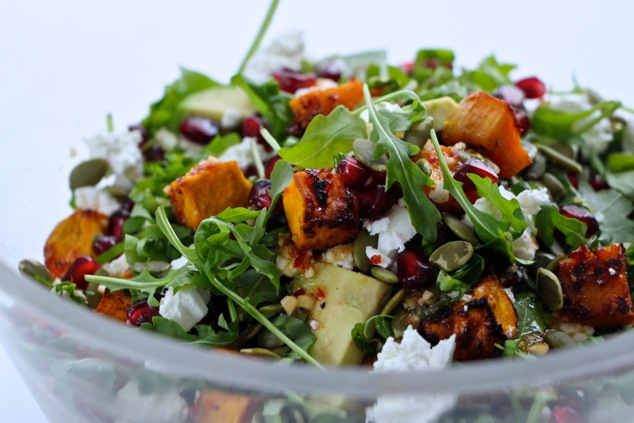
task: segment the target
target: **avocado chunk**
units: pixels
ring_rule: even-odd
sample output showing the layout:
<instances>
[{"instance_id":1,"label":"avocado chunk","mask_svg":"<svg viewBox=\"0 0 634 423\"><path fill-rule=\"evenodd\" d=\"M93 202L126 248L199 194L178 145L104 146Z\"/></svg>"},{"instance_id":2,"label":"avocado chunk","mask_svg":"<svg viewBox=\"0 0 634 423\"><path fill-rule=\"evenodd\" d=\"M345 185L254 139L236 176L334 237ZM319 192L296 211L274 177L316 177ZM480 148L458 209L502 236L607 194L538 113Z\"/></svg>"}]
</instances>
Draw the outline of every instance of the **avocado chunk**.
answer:
<instances>
[{"instance_id":1,"label":"avocado chunk","mask_svg":"<svg viewBox=\"0 0 634 423\"><path fill-rule=\"evenodd\" d=\"M433 124L432 128L438 133L444 129L446 121L454 110L458 108L458 103L453 98L445 96L440 98L424 101L422 103L425 107L428 113L433 119Z\"/></svg>"},{"instance_id":2,"label":"avocado chunk","mask_svg":"<svg viewBox=\"0 0 634 423\"><path fill-rule=\"evenodd\" d=\"M326 365L346 365L359 364L365 356L356 346L351 336L351 332L356 323L363 323L369 318L379 313L383 305L388 299L392 289L391 285L382 282L369 276L329 264L324 263L318 266L313 277L309 278L297 275L292 282L292 287L294 291L301 288L308 294L315 298L315 305L309 312L308 317L316 339L308 353L320 363Z\"/></svg>"},{"instance_id":3,"label":"avocado chunk","mask_svg":"<svg viewBox=\"0 0 634 423\"><path fill-rule=\"evenodd\" d=\"M186 97L179 106L190 113L207 117L219 121L221 120L224 113L230 109L237 113L242 119L248 116L254 114L256 110L248 96L244 91L237 87L229 86L215 86L208 89L194 93Z\"/></svg>"}]
</instances>

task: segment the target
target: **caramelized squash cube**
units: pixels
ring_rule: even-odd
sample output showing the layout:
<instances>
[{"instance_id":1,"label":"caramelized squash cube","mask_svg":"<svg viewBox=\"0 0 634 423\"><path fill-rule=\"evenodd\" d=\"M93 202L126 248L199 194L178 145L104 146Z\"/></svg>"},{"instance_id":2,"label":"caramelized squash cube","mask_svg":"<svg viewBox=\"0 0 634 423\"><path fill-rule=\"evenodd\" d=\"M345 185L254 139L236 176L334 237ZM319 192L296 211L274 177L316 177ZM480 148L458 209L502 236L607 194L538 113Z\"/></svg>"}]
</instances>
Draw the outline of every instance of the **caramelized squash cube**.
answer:
<instances>
[{"instance_id":1,"label":"caramelized squash cube","mask_svg":"<svg viewBox=\"0 0 634 423\"><path fill-rule=\"evenodd\" d=\"M110 290L106 289L95 311L96 312L120 321L126 323L128 318L128 314L131 304L131 296L123 290L112 292Z\"/></svg>"},{"instance_id":2,"label":"caramelized squash cube","mask_svg":"<svg viewBox=\"0 0 634 423\"><path fill-rule=\"evenodd\" d=\"M571 252L568 257L560 261L558 275L561 284L564 299L562 311L562 320L569 321L600 328L615 327L634 323L634 312L628 282L626 258L621 244L614 244L606 247L600 247L593 253L587 246L583 246Z\"/></svg>"},{"instance_id":3,"label":"caramelized squash cube","mask_svg":"<svg viewBox=\"0 0 634 423\"><path fill-rule=\"evenodd\" d=\"M194 406L190 411L190 416L193 422L200 423L214 423L218 422L229 423L235 423L250 422L256 412L260 410L262 406L261 402L249 396L235 393L230 393L217 390L202 390Z\"/></svg>"},{"instance_id":4,"label":"caramelized squash cube","mask_svg":"<svg viewBox=\"0 0 634 423\"><path fill-rule=\"evenodd\" d=\"M285 189L283 197L283 205L293 241L299 249L324 249L352 241L359 233L361 222L359 217L357 200L345 186L340 175L327 170L309 170L294 173L292 181Z\"/></svg>"},{"instance_id":5,"label":"caramelized squash cube","mask_svg":"<svg viewBox=\"0 0 634 423\"><path fill-rule=\"evenodd\" d=\"M352 109L364 100L363 90L362 89L363 85L361 81L354 79L336 87L311 90L300 96L294 98L288 103L294 114L294 123L299 132L303 132L314 117L320 114L325 116L331 113L337 106L342 105L348 109Z\"/></svg>"},{"instance_id":6,"label":"caramelized squash cube","mask_svg":"<svg viewBox=\"0 0 634 423\"><path fill-rule=\"evenodd\" d=\"M82 255L93 256L92 246L95 236L102 234L106 230L108 222L108 216L93 210L81 209L76 211L57 225L49 236L44 247L45 264L53 278L63 277L76 258Z\"/></svg>"},{"instance_id":7,"label":"caramelized squash cube","mask_svg":"<svg viewBox=\"0 0 634 423\"><path fill-rule=\"evenodd\" d=\"M184 175L171 183L166 190L171 199L175 215L180 223L192 229L196 230L202 220L215 215L230 207L248 207L248 198L252 184L244 175L235 161L221 162L213 157L201 162Z\"/></svg>"},{"instance_id":8,"label":"caramelized squash cube","mask_svg":"<svg viewBox=\"0 0 634 423\"><path fill-rule=\"evenodd\" d=\"M520 130L513 110L509 104L484 92L475 92L463 99L449 117L442 133L442 139L444 143L451 145L464 141L469 147L479 150L481 154L494 162L500 169L499 176L503 178L510 178L532 163L528 154L521 145Z\"/></svg>"},{"instance_id":9,"label":"caramelized squash cube","mask_svg":"<svg viewBox=\"0 0 634 423\"><path fill-rule=\"evenodd\" d=\"M481 280L474 288L470 299L460 302L450 309L444 309L422 322L422 333L427 340L434 344L455 334L456 338L455 360L464 361L490 358L501 355L502 351L494 345L503 345L506 340L513 338L517 330L517 315L512 302L495 275L489 275Z\"/></svg>"}]
</instances>

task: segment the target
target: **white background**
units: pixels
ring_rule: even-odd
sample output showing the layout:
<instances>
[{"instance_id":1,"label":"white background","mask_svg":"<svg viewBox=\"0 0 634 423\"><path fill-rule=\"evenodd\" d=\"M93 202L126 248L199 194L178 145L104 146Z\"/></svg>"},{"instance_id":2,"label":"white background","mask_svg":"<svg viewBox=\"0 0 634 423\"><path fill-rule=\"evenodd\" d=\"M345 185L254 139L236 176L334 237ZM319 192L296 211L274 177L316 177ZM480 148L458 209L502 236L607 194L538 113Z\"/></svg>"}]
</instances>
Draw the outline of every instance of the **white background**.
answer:
<instances>
[{"instance_id":1,"label":"white background","mask_svg":"<svg viewBox=\"0 0 634 423\"><path fill-rule=\"evenodd\" d=\"M23 189L13 185L0 211L0 222L28 222L29 237L24 235L22 225L4 225L0 230L0 258L14 266L21 257L41 258L41 247L52 226L64 216L69 194L65 189L65 176L71 167L71 146L79 148L83 137L105 130L105 115L112 112L118 129L142 119L149 103L160 96L163 86L175 78L181 65L206 73L221 81L227 81L238 65L262 17L267 1L159 1L155 0L73 1L0 0L0 176L4 182L19 175ZM412 59L419 47L447 47L455 50L459 64L473 66L486 55L494 54L502 61L518 64L517 78L535 74L559 90L571 89L573 74L581 85L591 87L607 98L622 99L634 106L632 43L634 35L632 2L561 1L401 1L282 1L270 33L279 34L283 29L300 28L305 31L307 51L314 57L387 47L393 64ZM36 423L45 421L0 349L0 406L3 421ZM49 201L33 195L33 189L52 195ZM45 167L49 173L43 178L41 168Z\"/></svg>"}]
</instances>

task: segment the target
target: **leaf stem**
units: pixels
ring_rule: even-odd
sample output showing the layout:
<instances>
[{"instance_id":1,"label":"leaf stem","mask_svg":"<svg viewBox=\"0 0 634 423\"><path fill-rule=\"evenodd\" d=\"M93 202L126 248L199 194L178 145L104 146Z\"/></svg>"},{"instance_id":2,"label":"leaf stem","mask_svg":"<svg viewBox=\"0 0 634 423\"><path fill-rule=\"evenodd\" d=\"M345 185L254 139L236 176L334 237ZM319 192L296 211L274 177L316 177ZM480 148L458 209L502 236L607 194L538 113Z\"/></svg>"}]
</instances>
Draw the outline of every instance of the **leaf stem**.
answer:
<instances>
[{"instance_id":1,"label":"leaf stem","mask_svg":"<svg viewBox=\"0 0 634 423\"><path fill-rule=\"evenodd\" d=\"M259 47L260 44L271 22L276 10L280 0L273 0L269 6L267 13L253 42L251 46L243 60L236 74L242 74L246 66Z\"/></svg>"}]
</instances>

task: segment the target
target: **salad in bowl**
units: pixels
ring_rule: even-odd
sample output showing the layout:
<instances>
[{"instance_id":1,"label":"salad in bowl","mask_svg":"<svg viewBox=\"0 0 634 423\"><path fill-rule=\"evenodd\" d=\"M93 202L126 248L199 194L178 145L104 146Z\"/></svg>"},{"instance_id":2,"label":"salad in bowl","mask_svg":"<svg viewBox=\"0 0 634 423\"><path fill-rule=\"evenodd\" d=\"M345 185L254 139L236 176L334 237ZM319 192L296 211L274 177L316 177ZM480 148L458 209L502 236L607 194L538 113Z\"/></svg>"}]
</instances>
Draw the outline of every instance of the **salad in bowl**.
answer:
<instances>
[{"instance_id":1,"label":"salad in bowl","mask_svg":"<svg viewBox=\"0 0 634 423\"><path fill-rule=\"evenodd\" d=\"M553 92L539 77L514 78L512 66L489 56L473 69L455 69L452 50L421 49L409 64L388 65L380 51L307 61L296 33L281 37L265 49L257 49L267 22L232 82L224 85L198 72L183 69L181 78L169 85L143 121L120 133L109 132L87 140L90 157L75 168L69 178L74 211L54 228L45 243L43 263L24 259L19 268L62 296L127 325L201 346L260 359L305 362L315 367L364 366L375 372L435 369L498 357L528 359L616 335L634 323L629 281L634 270L633 163L634 140L628 107L579 87L567 93ZM268 405L204 390L177 418L207 421L220 404L232 404L229 412L240 422L274 415ZM527 419L546 409L551 417L566 413L582 420L584 411L556 398L538 397L527 408ZM456 398L436 398L437 418L453 422ZM367 409L368 419L380 421L389 398ZM121 401L140 389L136 381L119 389ZM506 419L503 406L491 419Z\"/></svg>"}]
</instances>

